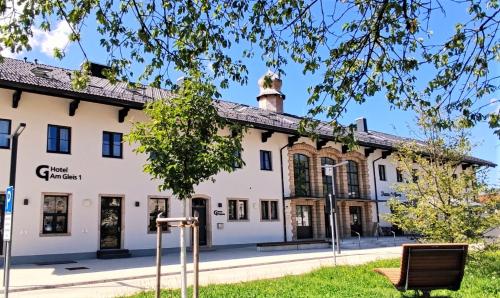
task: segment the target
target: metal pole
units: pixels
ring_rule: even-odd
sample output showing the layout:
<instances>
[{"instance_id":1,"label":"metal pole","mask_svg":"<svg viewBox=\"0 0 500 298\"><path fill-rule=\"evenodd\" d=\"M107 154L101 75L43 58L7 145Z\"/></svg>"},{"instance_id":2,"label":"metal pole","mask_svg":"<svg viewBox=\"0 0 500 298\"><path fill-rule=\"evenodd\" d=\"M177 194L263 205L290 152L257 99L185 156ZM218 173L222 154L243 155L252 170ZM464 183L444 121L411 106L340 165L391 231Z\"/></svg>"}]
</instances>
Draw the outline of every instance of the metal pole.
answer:
<instances>
[{"instance_id":1,"label":"metal pole","mask_svg":"<svg viewBox=\"0 0 500 298\"><path fill-rule=\"evenodd\" d=\"M156 298L160 298L161 294L161 280L162 250L162 224L158 222L157 223L157 244L156 267Z\"/></svg>"},{"instance_id":2,"label":"metal pole","mask_svg":"<svg viewBox=\"0 0 500 298\"><path fill-rule=\"evenodd\" d=\"M187 298L187 291L186 270L187 272L186 263L186 257L185 236L185 226L186 222L182 221L180 225L180 245L181 251L180 251L181 273L181 297L183 298Z\"/></svg>"},{"instance_id":3,"label":"metal pole","mask_svg":"<svg viewBox=\"0 0 500 298\"><path fill-rule=\"evenodd\" d=\"M334 210L332 199L332 195L331 193L329 194L330 208L331 208L330 213L330 226L331 234L332 248L334 261L334 265L336 265L336 258L335 241L333 224L333 219L334 219L333 215L335 211Z\"/></svg>"},{"instance_id":4,"label":"metal pole","mask_svg":"<svg viewBox=\"0 0 500 298\"><path fill-rule=\"evenodd\" d=\"M194 298L198 298L199 296L199 286L198 288L199 280L199 226L198 221L195 221L193 225L193 257L193 269L194 273L193 290L193 296Z\"/></svg>"},{"instance_id":5,"label":"metal pole","mask_svg":"<svg viewBox=\"0 0 500 298\"><path fill-rule=\"evenodd\" d=\"M21 126L24 130L25 124L21 123L12 136L11 166L10 167L10 177L9 182L10 186L14 187L14 191L13 195L11 199L13 203L12 204L11 222L10 237L5 246L6 250L4 253L4 281L3 279L4 287L4 297L8 298L9 285L10 273L11 251L11 245L13 230L14 206L15 189L15 185L17 165L17 160L18 138L19 134L18 132Z\"/></svg>"},{"instance_id":6,"label":"metal pole","mask_svg":"<svg viewBox=\"0 0 500 298\"><path fill-rule=\"evenodd\" d=\"M341 248L339 239L339 235L338 226L339 226L337 217L336 206L336 201L335 196L333 200L334 206L332 209L333 211L333 219L335 230L336 240L337 246L337 250L338 254L341 254Z\"/></svg>"}]
</instances>

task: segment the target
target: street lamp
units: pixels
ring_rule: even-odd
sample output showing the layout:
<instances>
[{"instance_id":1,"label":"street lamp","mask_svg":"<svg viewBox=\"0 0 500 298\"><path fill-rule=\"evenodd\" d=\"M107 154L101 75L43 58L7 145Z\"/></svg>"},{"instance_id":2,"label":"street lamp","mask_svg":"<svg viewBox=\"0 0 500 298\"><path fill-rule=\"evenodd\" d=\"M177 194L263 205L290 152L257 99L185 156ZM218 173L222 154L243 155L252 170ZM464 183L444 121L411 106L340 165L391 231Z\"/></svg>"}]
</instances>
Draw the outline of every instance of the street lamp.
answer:
<instances>
[{"instance_id":1,"label":"street lamp","mask_svg":"<svg viewBox=\"0 0 500 298\"><path fill-rule=\"evenodd\" d=\"M17 164L17 160L18 140L19 137L26 127L26 123L20 123L14 132L10 137L12 141L10 173L9 186L15 189L15 185ZM14 203L12 204L11 221L11 225L9 233L8 241L4 241L4 276L3 283L5 287L4 292L4 296L8 298L9 278L9 274L11 254L12 230ZM10 199L14 202L14 197ZM14 191L12 195L14 196ZM5 234L4 237L5 240Z\"/></svg>"},{"instance_id":2,"label":"street lamp","mask_svg":"<svg viewBox=\"0 0 500 298\"><path fill-rule=\"evenodd\" d=\"M333 180L335 168L345 165L349 162L345 161L340 163L331 165L326 165L320 166L325 169L325 175L327 174L326 170L331 171L330 175L326 175L332 177L332 184L333 194L331 193L328 194L330 206L330 226L331 234L332 248L334 259L334 265L336 265L336 259L335 242L337 242L338 247L338 251L340 254L340 248L339 235L336 222L337 219L336 214L336 200L333 198L335 194L335 184ZM335 227L335 232L333 231ZM336 233L336 237L334 236Z\"/></svg>"}]
</instances>

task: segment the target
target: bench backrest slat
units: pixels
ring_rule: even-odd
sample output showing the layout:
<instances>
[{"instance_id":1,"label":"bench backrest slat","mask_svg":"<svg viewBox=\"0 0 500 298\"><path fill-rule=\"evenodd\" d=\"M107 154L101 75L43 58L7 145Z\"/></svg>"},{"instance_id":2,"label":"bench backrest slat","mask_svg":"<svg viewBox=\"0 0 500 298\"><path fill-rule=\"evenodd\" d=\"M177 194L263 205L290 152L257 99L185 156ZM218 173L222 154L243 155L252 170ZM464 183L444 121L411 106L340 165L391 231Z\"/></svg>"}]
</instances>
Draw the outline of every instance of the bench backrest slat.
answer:
<instances>
[{"instance_id":1,"label":"bench backrest slat","mask_svg":"<svg viewBox=\"0 0 500 298\"><path fill-rule=\"evenodd\" d=\"M463 276L467 251L467 244L414 244L403 246L403 255L401 271L401 278L398 286L405 289L425 289L429 290L436 289L450 289L454 290L459 288Z\"/></svg>"}]
</instances>

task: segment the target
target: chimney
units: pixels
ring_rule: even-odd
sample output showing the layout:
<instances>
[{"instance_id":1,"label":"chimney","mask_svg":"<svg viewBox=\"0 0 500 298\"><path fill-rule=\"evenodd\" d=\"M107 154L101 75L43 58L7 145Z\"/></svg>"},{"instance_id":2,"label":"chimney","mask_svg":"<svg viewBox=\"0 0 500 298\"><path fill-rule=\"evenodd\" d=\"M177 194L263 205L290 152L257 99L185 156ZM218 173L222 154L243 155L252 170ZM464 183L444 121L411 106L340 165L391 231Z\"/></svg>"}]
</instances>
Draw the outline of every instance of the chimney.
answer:
<instances>
[{"instance_id":1,"label":"chimney","mask_svg":"<svg viewBox=\"0 0 500 298\"><path fill-rule=\"evenodd\" d=\"M269 71L258 80L259 91L259 95L257 96L257 100L259 104L259 108L270 111L278 113L283 113L283 102L286 96L281 92L282 82L278 75L268 70ZM264 86L266 77L270 78L271 82L270 86Z\"/></svg>"},{"instance_id":2,"label":"chimney","mask_svg":"<svg viewBox=\"0 0 500 298\"><path fill-rule=\"evenodd\" d=\"M356 131L359 132L368 132L367 122L366 118L362 117L356 119Z\"/></svg>"},{"instance_id":3,"label":"chimney","mask_svg":"<svg viewBox=\"0 0 500 298\"><path fill-rule=\"evenodd\" d=\"M90 62L90 74L93 76L101 78L106 79L106 77L103 72L105 69L110 70L111 68L111 67L93 62Z\"/></svg>"}]
</instances>

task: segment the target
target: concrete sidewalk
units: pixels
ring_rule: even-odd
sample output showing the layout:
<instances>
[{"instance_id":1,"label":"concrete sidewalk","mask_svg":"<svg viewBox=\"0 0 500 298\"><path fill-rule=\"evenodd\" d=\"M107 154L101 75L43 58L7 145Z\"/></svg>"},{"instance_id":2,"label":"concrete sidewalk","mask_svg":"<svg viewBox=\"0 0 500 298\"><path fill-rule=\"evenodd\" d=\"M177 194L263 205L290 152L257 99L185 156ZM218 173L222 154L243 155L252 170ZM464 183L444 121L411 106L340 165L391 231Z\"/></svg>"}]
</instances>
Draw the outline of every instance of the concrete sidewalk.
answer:
<instances>
[{"instance_id":1,"label":"concrete sidewalk","mask_svg":"<svg viewBox=\"0 0 500 298\"><path fill-rule=\"evenodd\" d=\"M95 259L78 261L78 263L41 266L37 265L15 265L11 271L11 297L114 297L118 295L132 294L139 291L153 288L155 280L155 257L141 257L126 259L104 260ZM229 283L246 281L265 278L273 278L293 274L305 273L322 266L329 266L333 265L331 249L318 249L295 251L257 252L255 246L232 248L201 252L200 257L200 284ZM383 258L392 258L400 256L401 250L400 246L377 248L344 250L337 260L337 264L359 264ZM164 256L162 266L162 287L174 288L180 286L178 253ZM66 268L83 267L88 268L70 271ZM190 265L187 270L192 270Z\"/></svg>"}]
</instances>

